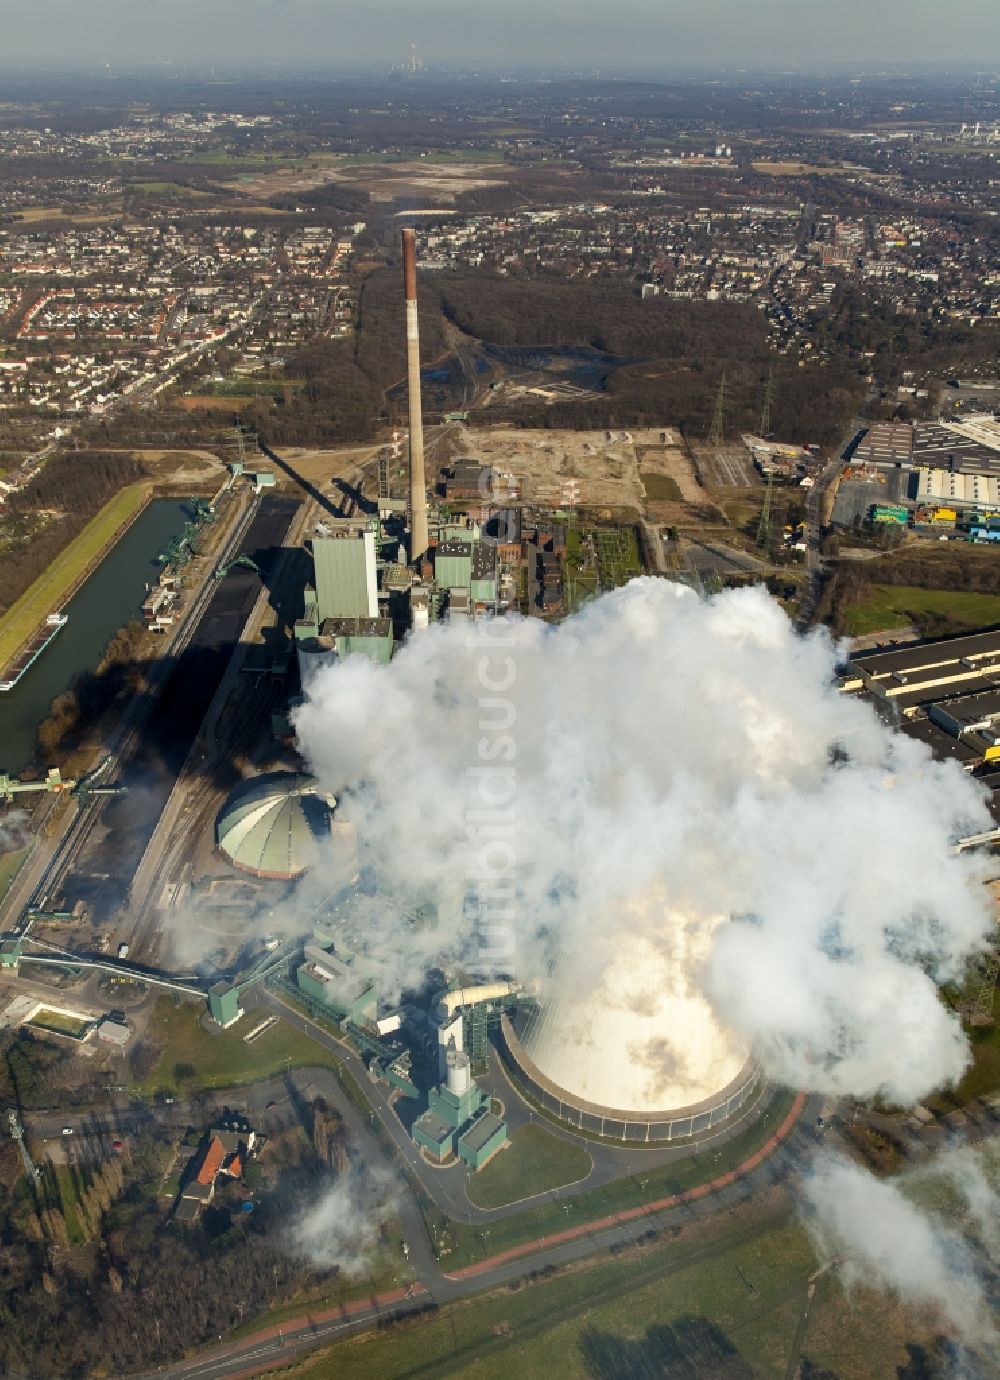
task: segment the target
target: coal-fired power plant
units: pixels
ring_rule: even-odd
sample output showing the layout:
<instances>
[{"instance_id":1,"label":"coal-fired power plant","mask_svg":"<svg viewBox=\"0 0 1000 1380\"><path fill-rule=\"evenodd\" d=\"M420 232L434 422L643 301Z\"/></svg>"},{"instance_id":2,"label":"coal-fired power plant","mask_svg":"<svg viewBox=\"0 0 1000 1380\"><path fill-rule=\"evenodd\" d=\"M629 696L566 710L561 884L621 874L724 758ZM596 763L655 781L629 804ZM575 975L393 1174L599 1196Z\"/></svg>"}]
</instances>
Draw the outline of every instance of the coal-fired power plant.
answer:
<instances>
[{"instance_id":1,"label":"coal-fired power plant","mask_svg":"<svg viewBox=\"0 0 1000 1380\"><path fill-rule=\"evenodd\" d=\"M410 559L412 563L422 560L429 546L426 494L421 398L419 329L417 291L415 234L412 229L403 229L402 236L408 372L409 440L409 491Z\"/></svg>"}]
</instances>

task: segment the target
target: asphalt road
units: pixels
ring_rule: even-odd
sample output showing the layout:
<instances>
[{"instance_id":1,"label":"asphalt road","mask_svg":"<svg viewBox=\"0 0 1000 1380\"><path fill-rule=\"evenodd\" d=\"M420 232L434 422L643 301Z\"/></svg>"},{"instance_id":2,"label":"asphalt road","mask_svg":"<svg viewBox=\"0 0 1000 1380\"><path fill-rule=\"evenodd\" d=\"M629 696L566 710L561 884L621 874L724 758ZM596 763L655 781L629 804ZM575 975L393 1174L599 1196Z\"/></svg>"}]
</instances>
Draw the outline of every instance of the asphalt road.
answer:
<instances>
[{"instance_id":1,"label":"asphalt road","mask_svg":"<svg viewBox=\"0 0 1000 1380\"><path fill-rule=\"evenodd\" d=\"M807 1161L822 1136L816 1117L832 1110L819 1096L804 1097L798 1118L787 1117L780 1140L773 1135L766 1152L750 1156L739 1175L723 1174L709 1185L610 1218L604 1217L446 1273L436 1258L409 1178L413 1174L436 1190L434 1196L452 1217L486 1223L509 1209L484 1214L467 1202L463 1171L440 1173L423 1164L385 1099L382 1087L370 1083L357 1055L264 988L250 991L244 1005L274 1009L337 1056L360 1081L398 1153L387 1153L370 1116L349 1099L331 1069L304 1069L215 1097L214 1108L181 1100L173 1104L121 1105L79 1116L53 1111L25 1115L32 1135L60 1139L64 1124L74 1126L73 1154L84 1154L86 1138L134 1134L153 1122L178 1130L214 1117L227 1105L246 1114L266 1132L275 1133L299 1119L299 1103L321 1095L344 1119L356 1164L381 1167L397 1183L397 1209L407 1246L413 1279L402 1277L393 1293L342 1307L319 1310L203 1351L198 1356L148 1373L180 1380L257 1375L319 1345L370 1327L381 1318L401 1316L429 1303L442 1304L508 1284L547 1266L560 1266L657 1236L677 1225L706 1220L781 1184ZM651 1167L661 1152L588 1145L597 1163L603 1150L607 1156L601 1179L636 1172L631 1159ZM946 1129L950 1134L978 1142L1000 1133L998 1109L987 1106ZM512 1123L531 1114L508 1084L504 1101ZM539 1196L531 1205L577 1191L578 1185ZM487 1081L502 1093L503 1070L493 1067ZM914 1151L927 1150L923 1131L914 1133ZM664 1274L676 1266L669 1252L664 1257Z\"/></svg>"},{"instance_id":2,"label":"asphalt road","mask_svg":"<svg viewBox=\"0 0 1000 1380\"><path fill-rule=\"evenodd\" d=\"M779 1182L815 1137L813 1112L819 1100L809 1099L800 1121L772 1155L741 1178L702 1191L702 1196L656 1211L637 1211L630 1221L600 1220L563 1234L567 1239L549 1238L537 1251L528 1246L514 1258L494 1257L446 1276L432 1255L428 1257L429 1241L413 1239L416 1223L405 1225L419 1292L411 1293L404 1287L350 1313L342 1309L320 1311L264 1329L243 1340L209 1349L198 1357L147 1373L146 1380L159 1376L188 1380L256 1375L277 1364L287 1364L294 1356L354 1332L366 1330L379 1318L403 1316L427 1303L447 1303L508 1284L547 1266L564 1266L605 1251L615 1251L693 1220L702 1220L750 1199ZM728 1238L705 1248L706 1257L732 1247ZM661 1273L667 1274L677 1265L667 1256ZM355 1123L352 1130L361 1132L359 1143L364 1146L364 1127Z\"/></svg>"}]
</instances>

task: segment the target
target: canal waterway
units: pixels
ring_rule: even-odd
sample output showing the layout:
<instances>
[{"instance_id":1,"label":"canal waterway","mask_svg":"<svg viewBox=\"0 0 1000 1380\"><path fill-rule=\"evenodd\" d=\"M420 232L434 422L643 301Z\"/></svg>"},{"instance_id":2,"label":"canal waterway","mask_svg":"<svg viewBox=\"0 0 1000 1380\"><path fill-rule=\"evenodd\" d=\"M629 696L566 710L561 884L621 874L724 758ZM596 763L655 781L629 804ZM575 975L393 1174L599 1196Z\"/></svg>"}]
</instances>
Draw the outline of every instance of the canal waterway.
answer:
<instances>
[{"instance_id":1,"label":"canal waterway","mask_svg":"<svg viewBox=\"0 0 1000 1380\"><path fill-rule=\"evenodd\" d=\"M160 569L155 558L171 539L180 534L193 513L184 501L157 498L150 503L63 609L68 616L67 624L12 691L0 695L0 769L15 775L28 765L34 749L38 725L46 715L53 698L67 690L78 674L96 669L106 644L120 627L139 616L147 585L156 581Z\"/></svg>"}]
</instances>

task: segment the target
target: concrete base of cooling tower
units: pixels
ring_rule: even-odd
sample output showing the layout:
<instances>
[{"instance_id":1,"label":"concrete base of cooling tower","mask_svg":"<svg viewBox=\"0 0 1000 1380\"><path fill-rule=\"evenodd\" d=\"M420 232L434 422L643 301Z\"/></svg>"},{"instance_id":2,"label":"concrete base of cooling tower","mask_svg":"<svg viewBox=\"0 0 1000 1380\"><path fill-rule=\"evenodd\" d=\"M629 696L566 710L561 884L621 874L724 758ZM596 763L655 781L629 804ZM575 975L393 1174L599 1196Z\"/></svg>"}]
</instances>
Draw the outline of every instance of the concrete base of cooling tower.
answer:
<instances>
[{"instance_id":1,"label":"concrete base of cooling tower","mask_svg":"<svg viewBox=\"0 0 1000 1380\"><path fill-rule=\"evenodd\" d=\"M503 1014L500 1024L500 1053L515 1082L544 1110L569 1126L585 1134L632 1142L662 1143L697 1137L728 1122L752 1102L764 1079L756 1062L750 1059L730 1083L710 1098L689 1106L654 1112L613 1109L588 1102L557 1086L542 1073L529 1057L508 1016Z\"/></svg>"}]
</instances>

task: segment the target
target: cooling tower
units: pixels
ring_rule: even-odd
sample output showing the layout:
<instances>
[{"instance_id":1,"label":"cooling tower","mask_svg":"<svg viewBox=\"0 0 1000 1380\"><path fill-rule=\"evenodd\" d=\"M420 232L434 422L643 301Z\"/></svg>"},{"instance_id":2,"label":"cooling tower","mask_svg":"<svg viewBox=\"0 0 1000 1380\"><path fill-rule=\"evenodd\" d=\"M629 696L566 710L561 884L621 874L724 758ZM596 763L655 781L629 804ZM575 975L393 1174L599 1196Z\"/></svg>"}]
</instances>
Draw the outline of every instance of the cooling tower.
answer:
<instances>
[{"instance_id":1,"label":"cooling tower","mask_svg":"<svg viewBox=\"0 0 1000 1380\"><path fill-rule=\"evenodd\" d=\"M742 1041L719 1023L700 988L701 970L720 919L695 918L666 910L656 895L649 895L627 907L605 955L566 955L520 1038L508 1019L502 1025L504 1042L516 1074L537 1101L563 1119L592 1132L632 1140L667 1140L699 1133L731 1117L749 1099L758 1081L758 1070Z\"/></svg>"}]
</instances>

